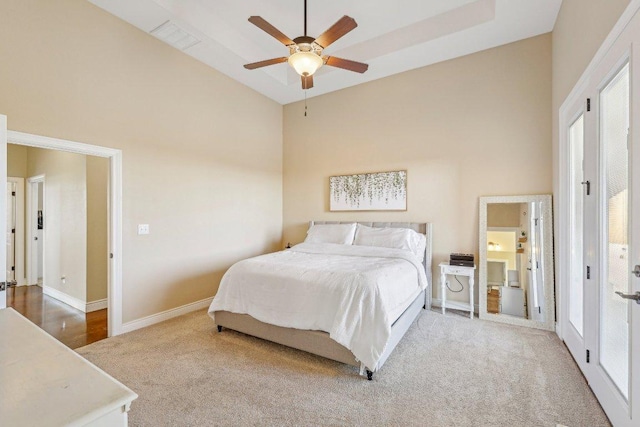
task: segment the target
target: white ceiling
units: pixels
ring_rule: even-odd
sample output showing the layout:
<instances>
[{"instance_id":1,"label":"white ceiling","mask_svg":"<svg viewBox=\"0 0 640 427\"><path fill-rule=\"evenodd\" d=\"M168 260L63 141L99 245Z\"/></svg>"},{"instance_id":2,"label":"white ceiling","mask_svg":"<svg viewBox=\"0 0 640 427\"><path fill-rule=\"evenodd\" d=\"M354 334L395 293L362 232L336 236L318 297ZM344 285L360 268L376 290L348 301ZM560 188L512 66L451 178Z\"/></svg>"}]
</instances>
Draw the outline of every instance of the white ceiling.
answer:
<instances>
[{"instance_id":1,"label":"white ceiling","mask_svg":"<svg viewBox=\"0 0 640 427\"><path fill-rule=\"evenodd\" d=\"M327 66L321 68L314 76L314 87L306 92L308 97L316 96L402 72L549 32L553 29L562 0L308 0L308 36L317 37L345 14L356 19L358 27L327 48L326 54L368 63L368 72L361 74ZM169 20L201 41L184 50L185 53L282 104L298 101L304 98L299 77L286 62L255 70L243 69L244 64L277 57L288 56L288 48L249 22L249 16L259 15L292 39L303 34L303 0L88 0L94 4L148 33Z\"/></svg>"}]
</instances>

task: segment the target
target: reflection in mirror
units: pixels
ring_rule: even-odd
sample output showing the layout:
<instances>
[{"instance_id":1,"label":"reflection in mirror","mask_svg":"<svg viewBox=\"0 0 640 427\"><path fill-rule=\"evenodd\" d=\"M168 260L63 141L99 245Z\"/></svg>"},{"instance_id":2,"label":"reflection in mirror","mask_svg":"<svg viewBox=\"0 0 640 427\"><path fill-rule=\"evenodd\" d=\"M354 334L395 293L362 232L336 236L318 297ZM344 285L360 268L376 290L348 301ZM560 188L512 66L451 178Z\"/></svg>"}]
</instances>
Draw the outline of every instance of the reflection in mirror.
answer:
<instances>
[{"instance_id":1,"label":"reflection in mirror","mask_svg":"<svg viewBox=\"0 0 640 427\"><path fill-rule=\"evenodd\" d=\"M489 197L481 198L480 220L480 317L509 323L548 329L553 328L553 298L551 236L551 221L550 196L511 196L507 197Z\"/></svg>"}]
</instances>

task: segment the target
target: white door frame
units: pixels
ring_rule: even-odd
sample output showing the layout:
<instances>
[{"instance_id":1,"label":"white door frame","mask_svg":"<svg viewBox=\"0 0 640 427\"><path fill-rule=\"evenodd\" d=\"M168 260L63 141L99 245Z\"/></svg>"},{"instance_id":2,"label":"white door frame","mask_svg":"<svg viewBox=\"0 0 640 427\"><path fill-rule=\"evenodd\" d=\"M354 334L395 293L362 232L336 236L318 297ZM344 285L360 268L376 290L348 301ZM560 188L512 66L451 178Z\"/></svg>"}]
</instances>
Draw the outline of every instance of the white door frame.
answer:
<instances>
[{"instance_id":1,"label":"white door frame","mask_svg":"<svg viewBox=\"0 0 640 427\"><path fill-rule=\"evenodd\" d=\"M15 201L16 205L15 242L15 274L14 276L18 286L26 285L25 256L24 244L25 242L25 226L24 222L25 196L25 182L24 178L18 177L8 177L6 181L16 183L16 196Z\"/></svg>"},{"instance_id":2,"label":"white door frame","mask_svg":"<svg viewBox=\"0 0 640 427\"><path fill-rule=\"evenodd\" d=\"M122 154L121 150L60 139L14 131L7 131L7 139L9 143L37 148L50 149L86 155L108 158L110 162L109 177L109 194L108 201L109 217L108 236L110 259L108 273L108 336L114 336L122 333ZM6 179L6 146L0 137L0 186L5 185L1 181ZM0 208L0 227L7 222ZM0 270L0 281L4 279ZM4 165L4 175L1 169ZM3 155L5 161L1 161Z\"/></svg>"},{"instance_id":3,"label":"white door frame","mask_svg":"<svg viewBox=\"0 0 640 427\"><path fill-rule=\"evenodd\" d=\"M37 231L34 235L34 230L37 223L37 210L38 192L32 189L39 184L43 184L43 198L42 202L43 210L43 216L44 218L45 194L45 175L38 175L27 178L27 192L26 215L26 227L27 231L26 236L27 240L26 249L28 263L27 274L27 284L32 285L36 284L38 279L38 263L32 261L38 258L38 245L33 243L37 237ZM43 228L43 233L42 240L39 244L42 247L43 253L42 259L43 281L45 276L44 274L45 264L44 260L45 256L44 248L45 246L45 233Z\"/></svg>"}]
</instances>

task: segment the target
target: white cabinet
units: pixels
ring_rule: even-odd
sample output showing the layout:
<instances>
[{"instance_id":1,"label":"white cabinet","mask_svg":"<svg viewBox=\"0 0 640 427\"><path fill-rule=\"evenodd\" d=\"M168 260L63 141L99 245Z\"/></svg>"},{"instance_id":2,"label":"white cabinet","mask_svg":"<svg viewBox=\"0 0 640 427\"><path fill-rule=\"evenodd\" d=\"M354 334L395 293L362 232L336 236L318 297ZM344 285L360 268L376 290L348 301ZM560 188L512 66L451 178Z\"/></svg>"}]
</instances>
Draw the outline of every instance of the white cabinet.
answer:
<instances>
[{"instance_id":1,"label":"white cabinet","mask_svg":"<svg viewBox=\"0 0 640 427\"><path fill-rule=\"evenodd\" d=\"M132 401L137 398L137 394L49 335L11 308L0 309L0 386L0 426L127 426L127 411Z\"/></svg>"}]
</instances>

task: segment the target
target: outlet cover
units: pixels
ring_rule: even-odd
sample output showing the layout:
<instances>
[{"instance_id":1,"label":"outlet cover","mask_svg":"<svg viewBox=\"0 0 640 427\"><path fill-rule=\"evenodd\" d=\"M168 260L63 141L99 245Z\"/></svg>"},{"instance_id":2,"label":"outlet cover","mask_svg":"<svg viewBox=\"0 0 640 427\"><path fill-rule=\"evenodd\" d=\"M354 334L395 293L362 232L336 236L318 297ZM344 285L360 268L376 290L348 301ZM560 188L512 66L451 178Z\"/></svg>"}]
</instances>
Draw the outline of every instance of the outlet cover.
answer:
<instances>
[{"instance_id":1,"label":"outlet cover","mask_svg":"<svg viewBox=\"0 0 640 427\"><path fill-rule=\"evenodd\" d=\"M138 227L138 235L145 235L150 233L149 224L139 224Z\"/></svg>"}]
</instances>

